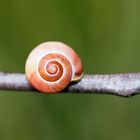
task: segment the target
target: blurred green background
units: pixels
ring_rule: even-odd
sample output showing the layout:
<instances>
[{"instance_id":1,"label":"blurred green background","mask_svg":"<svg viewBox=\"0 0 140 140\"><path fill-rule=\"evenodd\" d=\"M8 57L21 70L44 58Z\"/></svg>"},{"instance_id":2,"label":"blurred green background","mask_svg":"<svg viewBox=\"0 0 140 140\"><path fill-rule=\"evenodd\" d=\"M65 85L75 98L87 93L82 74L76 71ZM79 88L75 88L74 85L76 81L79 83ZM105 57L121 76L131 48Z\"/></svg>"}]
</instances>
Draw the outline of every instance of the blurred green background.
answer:
<instances>
[{"instance_id":1,"label":"blurred green background","mask_svg":"<svg viewBox=\"0 0 140 140\"><path fill-rule=\"evenodd\" d=\"M56 40L64 42L72 46L81 57L84 67L84 72L92 74L137 72L140 71L140 38L140 0L55 0L0 0L0 71L20 72L24 72L24 67L26 59L29 53L34 47L42 42L53 40ZM113 140L140 140L140 126L139 122L140 116L140 95L128 99L109 95L76 95L72 94L50 95L45 95L37 93L28 92L0 91L0 140L73 140Z\"/></svg>"}]
</instances>

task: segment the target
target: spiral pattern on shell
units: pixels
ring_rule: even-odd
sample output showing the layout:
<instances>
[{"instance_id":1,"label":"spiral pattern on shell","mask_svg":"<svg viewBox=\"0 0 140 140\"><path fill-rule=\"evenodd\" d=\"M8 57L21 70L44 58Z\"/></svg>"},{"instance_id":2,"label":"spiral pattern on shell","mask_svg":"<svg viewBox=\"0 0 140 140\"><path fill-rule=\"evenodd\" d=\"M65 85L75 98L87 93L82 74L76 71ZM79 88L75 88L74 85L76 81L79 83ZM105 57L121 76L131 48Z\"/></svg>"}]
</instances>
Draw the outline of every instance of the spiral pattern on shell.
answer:
<instances>
[{"instance_id":1,"label":"spiral pattern on shell","mask_svg":"<svg viewBox=\"0 0 140 140\"><path fill-rule=\"evenodd\" d=\"M45 42L47 43L43 43L36 47L30 54L26 62L26 75L29 82L33 87L40 91L44 93L54 93L59 92L66 88L69 84L72 81L76 81L81 79L83 73L81 61L79 57L71 48L64 44L59 42Z\"/></svg>"}]
</instances>

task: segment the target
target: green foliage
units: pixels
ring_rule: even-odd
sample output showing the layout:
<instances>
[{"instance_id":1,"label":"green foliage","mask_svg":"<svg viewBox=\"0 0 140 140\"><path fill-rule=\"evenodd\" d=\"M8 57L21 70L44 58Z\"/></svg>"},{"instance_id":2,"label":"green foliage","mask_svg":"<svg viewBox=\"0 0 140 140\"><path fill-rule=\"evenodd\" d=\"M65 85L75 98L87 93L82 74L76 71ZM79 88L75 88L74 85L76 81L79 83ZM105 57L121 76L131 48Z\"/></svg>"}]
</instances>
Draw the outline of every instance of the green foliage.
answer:
<instances>
[{"instance_id":1,"label":"green foliage","mask_svg":"<svg viewBox=\"0 0 140 140\"><path fill-rule=\"evenodd\" d=\"M82 1L74 0L42 0L38 1L32 0L14 0L10 1L6 0L0 0L0 71L7 71L24 72L24 67L26 58L31 50L37 45L42 42L53 40L65 42L74 48L82 58L85 73L89 73L93 74L98 73L115 73L136 72L140 71L140 65L139 61L140 57L140 38L139 40L140 32L140 1L136 0L97 0L99 1L91 0ZM0 91L0 108L1 112L0 119L0 140L47 140L70 140L74 139L87 140L116 140L120 139L135 140L139 140L140 134L139 117L140 95L129 99L104 95L62 95L45 95L36 93L22 92Z\"/></svg>"}]
</instances>

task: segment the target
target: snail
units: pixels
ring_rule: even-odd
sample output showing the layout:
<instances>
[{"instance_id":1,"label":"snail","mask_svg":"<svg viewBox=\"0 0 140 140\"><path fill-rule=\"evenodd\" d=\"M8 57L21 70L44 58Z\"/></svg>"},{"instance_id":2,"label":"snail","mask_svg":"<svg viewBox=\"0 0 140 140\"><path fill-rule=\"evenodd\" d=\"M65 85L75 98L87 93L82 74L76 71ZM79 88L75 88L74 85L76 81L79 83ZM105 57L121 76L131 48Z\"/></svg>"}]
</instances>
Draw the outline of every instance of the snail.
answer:
<instances>
[{"instance_id":1,"label":"snail","mask_svg":"<svg viewBox=\"0 0 140 140\"><path fill-rule=\"evenodd\" d=\"M26 75L27 79L31 85L32 86L39 91L43 93L55 93L59 92L63 90L73 81L78 81L82 78L83 74L83 70L82 65L80 58L72 48L71 48L67 45L63 43L54 41L55 42L46 42L39 45L35 48L32 51L29 55L26 62L25 67Z\"/></svg>"}]
</instances>

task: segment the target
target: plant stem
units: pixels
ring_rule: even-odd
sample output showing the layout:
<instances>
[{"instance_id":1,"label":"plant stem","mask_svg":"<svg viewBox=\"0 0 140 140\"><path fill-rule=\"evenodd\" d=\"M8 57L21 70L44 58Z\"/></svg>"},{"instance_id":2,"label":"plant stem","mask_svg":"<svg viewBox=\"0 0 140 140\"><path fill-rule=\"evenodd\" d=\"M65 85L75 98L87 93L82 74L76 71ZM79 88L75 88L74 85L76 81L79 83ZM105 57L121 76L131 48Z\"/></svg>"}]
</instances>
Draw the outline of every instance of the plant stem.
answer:
<instances>
[{"instance_id":1,"label":"plant stem","mask_svg":"<svg viewBox=\"0 0 140 140\"><path fill-rule=\"evenodd\" d=\"M76 83L71 83L67 89L65 89L64 93L74 93L79 94L77 93L90 94L88 93L95 94L100 93L104 94L108 94L121 96L128 97L134 95L139 94L140 90L140 73L129 73L127 74L120 74L102 75L84 75L84 76L81 81L80 81ZM8 90L27 91L36 91L28 82L26 78L25 74L21 73L10 73L0 72L0 89L3 90Z\"/></svg>"}]
</instances>

